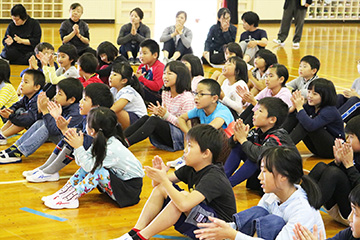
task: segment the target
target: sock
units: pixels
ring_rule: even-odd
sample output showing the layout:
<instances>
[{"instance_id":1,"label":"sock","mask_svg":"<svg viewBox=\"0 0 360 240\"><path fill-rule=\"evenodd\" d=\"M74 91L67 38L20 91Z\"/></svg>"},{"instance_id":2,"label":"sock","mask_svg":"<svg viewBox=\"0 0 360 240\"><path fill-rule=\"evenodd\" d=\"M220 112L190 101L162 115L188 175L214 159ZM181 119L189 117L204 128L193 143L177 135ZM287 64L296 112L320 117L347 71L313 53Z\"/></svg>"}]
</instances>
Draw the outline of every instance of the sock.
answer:
<instances>
[{"instance_id":1,"label":"sock","mask_svg":"<svg viewBox=\"0 0 360 240\"><path fill-rule=\"evenodd\" d=\"M61 195L63 196L61 196L64 200L68 201L75 200L79 198L79 196L75 188L74 188L70 183L68 187Z\"/></svg>"},{"instance_id":2,"label":"sock","mask_svg":"<svg viewBox=\"0 0 360 240\"><path fill-rule=\"evenodd\" d=\"M139 232L137 233L135 234L137 235L131 236L134 240L149 240L145 238L140 234L140 232Z\"/></svg>"},{"instance_id":3,"label":"sock","mask_svg":"<svg viewBox=\"0 0 360 240\"><path fill-rule=\"evenodd\" d=\"M8 153L12 151L17 149L17 147L15 144L11 146L4 151L7 153Z\"/></svg>"},{"instance_id":4,"label":"sock","mask_svg":"<svg viewBox=\"0 0 360 240\"><path fill-rule=\"evenodd\" d=\"M133 228L127 233L131 236L133 236L137 234L140 230L135 228Z\"/></svg>"},{"instance_id":5,"label":"sock","mask_svg":"<svg viewBox=\"0 0 360 240\"><path fill-rule=\"evenodd\" d=\"M53 153L49 158L45 164L42 166L47 165L42 169L44 173L51 174L53 174L60 171L63 168L69 163L71 162L72 156L71 158L73 150L66 147L64 147L59 153L57 156L53 151ZM55 155L55 157L56 158L52 158L53 155Z\"/></svg>"},{"instance_id":6,"label":"sock","mask_svg":"<svg viewBox=\"0 0 360 240\"><path fill-rule=\"evenodd\" d=\"M125 137L125 141L127 144L126 148L127 146L127 148L131 146L131 145L128 139L126 138Z\"/></svg>"},{"instance_id":7,"label":"sock","mask_svg":"<svg viewBox=\"0 0 360 240\"><path fill-rule=\"evenodd\" d=\"M8 153L9 157L21 157L23 155L18 148L15 148L15 149Z\"/></svg>"}]
</instances>

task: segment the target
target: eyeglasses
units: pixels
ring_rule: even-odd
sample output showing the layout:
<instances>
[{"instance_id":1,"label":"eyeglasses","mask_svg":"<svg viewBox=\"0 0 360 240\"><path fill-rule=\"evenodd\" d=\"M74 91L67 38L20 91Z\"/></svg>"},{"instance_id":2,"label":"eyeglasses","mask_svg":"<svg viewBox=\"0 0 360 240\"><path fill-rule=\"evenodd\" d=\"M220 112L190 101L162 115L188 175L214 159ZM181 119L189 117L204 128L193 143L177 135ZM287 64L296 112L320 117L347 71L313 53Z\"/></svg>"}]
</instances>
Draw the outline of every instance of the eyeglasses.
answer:
<instances>
[{"instance_id":1,"label":"eyeglasses","mask_svg":"<svg viewBox=\"0 0 360 240\"><path fill-rule=\"evenodd\" d=\"M201 93L194 91L191 93L195 96L194 97L198 96L200 98L206 95L212 96L216 94L206 93Z\"/></svg>"}]
</instances>

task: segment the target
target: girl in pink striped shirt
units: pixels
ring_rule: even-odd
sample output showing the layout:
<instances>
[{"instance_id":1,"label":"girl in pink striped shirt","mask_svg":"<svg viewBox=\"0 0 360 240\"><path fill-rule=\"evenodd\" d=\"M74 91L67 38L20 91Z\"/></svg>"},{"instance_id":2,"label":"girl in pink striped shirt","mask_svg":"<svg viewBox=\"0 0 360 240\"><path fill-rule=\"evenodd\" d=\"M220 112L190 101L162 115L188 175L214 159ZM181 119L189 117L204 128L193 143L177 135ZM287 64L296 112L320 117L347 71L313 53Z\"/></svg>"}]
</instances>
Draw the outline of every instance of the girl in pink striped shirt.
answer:
<instances>
[{"instance_id":1,"label":"girl in pink striped shirt","mask_svg":"<svg viewBox=\"0 0 360 240\"><path fill-rule=\"evenodd\" d=\"M176 61L168 63L165 67L163 78L164 84L164 89L162 93L162 106L157 101L157 105L150 104L149 108L151 116L145 115L125 130L125 134L126 140L129 146L143 140L148 137L153 145L161 149L169 151L176 151L184 149L184 136L182 131L178 127L177 117L186 112L194 108L194 97L190 91L191 87L191 77L188 69L182 62Z\"/></svg>"}]
</instances>

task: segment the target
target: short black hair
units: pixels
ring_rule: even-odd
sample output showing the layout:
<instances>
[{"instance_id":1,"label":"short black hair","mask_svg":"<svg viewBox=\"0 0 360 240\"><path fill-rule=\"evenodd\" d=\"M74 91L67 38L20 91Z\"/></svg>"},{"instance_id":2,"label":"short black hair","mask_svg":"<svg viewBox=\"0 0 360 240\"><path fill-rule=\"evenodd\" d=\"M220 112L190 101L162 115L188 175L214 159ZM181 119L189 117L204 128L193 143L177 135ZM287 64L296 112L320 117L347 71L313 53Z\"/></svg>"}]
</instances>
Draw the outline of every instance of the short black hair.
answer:
<instances>
[{"instance_id":1,"label":"short black hair","mask_svg":"<svg viewBox=\"0 0 360 240\"><path fill-rule=\"evenodd\" d=\"M286 119L288 115L289 106L281 99L276 97L266 97L259 100L258 104L267 109L268 115L267 117L276 117L276 122L274 126L275 127L280 127Z\"/></svg>"},{"instance_id":2,"label":"short black hair","mask_svg":"<svg viewBox=\"0 0 360 240\"><path fill-rule=\"evenodd\" d=\"M316 75L320 68L320 63L319 59L312 55L307 55L303 57L300 61L301 62L299 63L304 62L308 63L311 67L311 69L315 69L317 70L314 75Z\"/></svg>"},{"instance_id":3,"label":"short black hair","mask_svg":"<svg viewBox=\"0 0 360 240\"><path fill-rule=\"evenodd\" d=\"M246 11L248 12L243 13L242 17L240 18L250 25L253 25L254 27L258 27L258 24L260 20L258 14L254 13L256 12L250 11Z\"/></svg>"},{"instance_id":4,"label":"short black hair","mask_svg":"<svg viewBox=\"0 0 360 240\"><path fill-rule=\"evenodd\" d=\"M219 20L223 15L224 18L226 14L229 14L231 18L231 13L229 9L227 8L220 8L218 11L217 15Z\"/></svg>"},{"instance_id":5,"label":"short black hair","mask_svg":"<svg viewBox=\"0 0 360 240\"><path fill-rule=\"evenodd\" d=\"M239 44L234 42L229 42L231 43L225 44L223 48L224 52L225 52L227 48L229 52L234 53L235 53L237 57L238 55L238 57L243 58L243 53Z\"/></svg>"},{"instance_id":6,"label":"short black hair","mask_svg":"<svg viewBox=\"0 0 360 240\"><path fill-rule=\"evenodd\" d=\"M47 49L54 50L54 49L53 45L47 42L41 42L35 46L34 52L37 54L40 52L41 52L45 49Z\"/></svg>"},{"instance_id":7,"label":"short black hair","mask_svg":"<svg viewBox=\"0 0 360 240\"><path fill-rule=\"evenodd\" d=\"M186 21L187 19L187 13L184 11L179 11L176 13L176 17L177 17L181 14L184 14L185 18Z\"/></svg>"},{"instance_id":8,"label":"short black hair","mask_svg":"<svg viewBox=\"0 0 360 240\"><path fill-rule=\"evenodd\" d=\"M113 96L108 86L102 83L92 83L88 85L87 85L84 90L84 95L90 98L92 102L93 106L101 106L109 108L113 105L114 101Z\"/></svg>"},{"instance_id":9,"label":"short black hair","mask_svg":"<svg viewBox=\"0 0 360 240\"><path fill-rule=\"evenodd\" d=\"M270 66L269 65L269 69L275 69L276 71L276 73L279 78L284 77L284 81L282 83L282 87L284 87L289 77L289 73L286 67L285 66L281 64L276 63L274 64Z\"/></svg>"},{"instance_id":10,"label":"short black hair","mask_svg":"<svg viewBox=\"0 0 360 240\"><path fill-rule=\"evenodd\" d=\"M143 40L140 44L140 46L141 48L145 47L149 49L152 54L153 56L156 52L159 58L159 54L160 50L159 45L155 40L151 39L147 39Z\"/></svg>"},{"instance_id":11,"label":"short black hair","mask_svg":"<svg viewBox=\"0 0 360 240\"><path fill-rule=\"evenodd\" d=\"M0 83L4 82L6 83L10 83L10 74L11 72L9 62L7 60L0 58Z\"/></svg>"},{"instance_id":12,"label":"short black hair","mask_svg":"<svg viewBox=\"0 0 360 240\"><path fill-rule=\"evenodd\" d=\"M170 61L172 62L167 63L165 67L164 68L164 72L168 67L171 72L173 72L177 75L175 84L176 90L176 91L179 95L185 91L190 91L191 89L191 78L190 73L188 69L185 65L185 64L179 61ZM164 90L166 91L170 91L170 87L165 87Z\"/></svg>"},{"instance_id":13,"label":"short black hair","mask_svg":"<svg viewBox=\"0 0 360 240\"><path fill-rule=\"evenodd\" d=\"M208 124L199 124L190 129L186 136L187 141L188 140L192 140L197 142L200 148L201 152L205 152L208 148L211 151L212 155L212 163L216 164L220 153L222 148L222 134L216 129L212 126Z\"/></svg>"},{"instance_id":14,"label":"short black hair","mask_svg":"<svg viewBox=\"0 0 360 240\"><path fill-rule=\"evenodd\" d=\"M22 20L24 20L28 19L29 16L28 15L25 7L21 4L18 4L14 5L11 9L11 16L20 16L18 17Z\"/></svg>"},{"instance_id":15,"label":"short black hair","mask_svg":"<svg viewBox=\"0 0 360 240\"><path fill-rule=\"evenodd\" d=\"M75 103L79 102L81 100L83 91L83 86L79 79L70 77L62 80L57 84L57 88L63 91L65 94L67 98L67 100L73 97L75 98Z\"/></svg>"},{"instance_id":16,"label":"short black hair","mask_svg":"<svg viewBox=\"0 0 360 240\"><path fill-rule=\"evenodd\" d=\"M350 119L347 123L345 127L345 132L348 134L355 134L358 139L360 140L360 115L358 115Z\"/></svg>"},{"instance_id":17,"label":"short black hair","mask_svg":"<svg viewBox=\"0 0 360 240\"><path fill-rule=\"evenodd\" d=\"M73 10L77 8L77 7L81 7L83 11L83 6L79 3L74 3L70 5L70 10Z\"/></svg>"},{"instance_id":18,"label":"short black hair","mask_svg":"<svg viewBox=\"0 0 360 240\"><path fill-rule=\"evenodd\" d=\"M276 63L278 63L277 56L271 51L267 49L260 49L255 55L255 57L259 57L263 59L264 59L265 63L265 72L268 68L268 67Z\"/></svg>"},{"instance_id":19,"label":"short black hair","mask_svg":"<svg viewBox=\"0 0 360 240\"><path fill-rule=\"evenodd\" d=\"M199 76L204 76L204 71L202 63L200 59L196 56L192 54L186 54L180 59L183 61L184 61L188 62L191 66L191 75L192 77Z\"/></svg>"},{"instance_id":20,"label":"short black hair","mask_svg":"<svg viewBox=\"0 0 360 240\"><path fill-rule=\"evenodd\" d=\"M130 15L134 10L139 17L141 21L142 20L144 15L143 11L138 7L133 9L130 11Z\"/></svg>"},{"instance_id":21,"label":"short black hair","mask_svg":"<svg viewBox=\"0 0 360 240\"><path fill-rule=\"evenodd\" d=\"M93 54L88 52L89 53L85 53L79 57L78 62L78 64L85 73L92 74L96 72L98 64L98 60Z\"/></svg>"},{"instance_id":22,"label":"short black hair","mask_svg":"<svg viewBox=\"0 0 360 240\"><path fill-rule=\"evenodd\" d=\"M202 80L197 84L202 84L207 86L208 88L208 89L212 95L216 95L220 98L221 91L221 87L219 83L215 80L208 78L206 78Z\"/></svg>"},{"instance_id":23,"label":"short black hair","mask_svg":"<svg viewBox=\"0 0 360 240\"><path fill-rule=\"evenodd\" d=\"M39 85L41 90L44 86L45 84L45 77L43 73L44 72L42 72L38 70L33 69L29 69L24 72L24 74L26 74L31 75L33 78L34 86L35 86Z\"/></svg>"},{"instance_id":24,"label":"short black hair","mask_svg":"<svg viewBox=\"0 0 360 240\"><path fill-rule=\"evenodd\" d=\"M98 47L97 48L97 55L99 59L100 60L101 60L100 55L105 54L106 54L108 61L110 62L114 61L116 57L117 57L119 53L117 48L112 43L108 41L103 41L105 42L100 43Z\"/></svg>"},{"instance_id":25,"label":"short black hair","mask_svg":"<svg viewBox=\"0 0 360 240\"><path fill-rule=\"evenodd\" d=\"M360 186L359 184L355 187L354 187L352 191L351 191L349 195L349 199L350 203L354 204L355 206L360 207Z\"/></svg>"},{"instance_id":26,"label":"short black hair","mask_svg":"<svg viewBox=\"0 0 360 240\"><path fill-rule=\"evenodd\" d=\"M242 58L235 56L228 59L229 62L234 64L235 66L235 75L236 81L243 80L246 84L248 81L248 73L247 64Z\"/></svg>"},{"instance_id":27,"label":"short black hair","mask_svg":"<svg viewBox=\"0 0 360 240\"><path fill-rule=\"evenodd\" d=\"M63 53L68 54L70 62L72 59L71 65L74 66L78 58L78 56L77 49L71 44L64 44L59 47L57 52L59 53Z\"/></svg>"},{"instance_id":28,"label":"short black hair","mask_svg":"<svg viewBox=\"0 0 360 240\"><path fill-rule=\"evenodd\" d=\"M321 97L321 99L320 108L326 106L335 106L337 102L337 97L336 90L334 85L331 81L324 78L317 78L310 83L308 87L308 90L313 90L318 93Z\"/></svg>"}]
</instances>

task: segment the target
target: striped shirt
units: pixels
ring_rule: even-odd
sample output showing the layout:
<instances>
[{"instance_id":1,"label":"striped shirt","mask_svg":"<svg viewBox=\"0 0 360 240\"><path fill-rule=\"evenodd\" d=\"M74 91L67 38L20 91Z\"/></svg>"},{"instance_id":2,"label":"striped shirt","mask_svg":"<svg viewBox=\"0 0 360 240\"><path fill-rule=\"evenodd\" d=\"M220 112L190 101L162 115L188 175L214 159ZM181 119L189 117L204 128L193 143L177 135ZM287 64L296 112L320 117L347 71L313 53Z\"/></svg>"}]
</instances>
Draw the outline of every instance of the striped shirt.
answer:
<instances>
[{"instance_id":1,"label":"striped shirt","mask_svg":"<svg viewBox=\"0 0 360 240\"><path fill-rule=\"evenodd\" d=\"M0 84L0 108L4 107L7 108L11 107L11 106L19 100L15 89L12 84L3 82L3 83Z\"/></svg>"},{"instance_id":2,"label":"striped shirt","mask_svg":"<svg viewBox=\"0 0 360 240\"><path fill-rule=\"evenodd\" d=\"M185 91L182 93L173 98L171 96L171 92L169 91L163 91L162 94L162 106L166 105L165 106L167 109L167 113L164 117L165 120L171 123L176 126L178 126L178 120L177 118L181 115L187 112L195 107L194 98L193 94L189 91Z\"/></svg>"}]
</instances>

